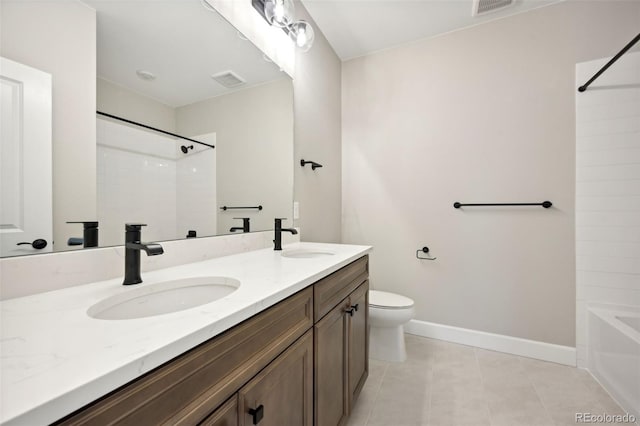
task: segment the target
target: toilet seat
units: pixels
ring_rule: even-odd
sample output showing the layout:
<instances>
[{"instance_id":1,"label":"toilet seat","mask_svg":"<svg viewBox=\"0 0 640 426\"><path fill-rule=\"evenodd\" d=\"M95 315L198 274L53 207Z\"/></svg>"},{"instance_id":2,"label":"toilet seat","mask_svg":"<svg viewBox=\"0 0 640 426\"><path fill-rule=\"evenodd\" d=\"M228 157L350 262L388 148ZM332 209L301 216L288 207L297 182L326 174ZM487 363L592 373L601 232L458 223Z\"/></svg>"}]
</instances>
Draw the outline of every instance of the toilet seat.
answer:
<instances>
[{"instance_id":1,"label":"toilet seat","mask_svg":"<svg viewBox=\"0 0 640 426\"><path fill-rule=\"evenodd\" d=\"M369 306L379 309L385 309L394 310L411 308L414 304L413 300L407 297L393 293L375 290L369 290Z\"/></svg>"}]
</instances>

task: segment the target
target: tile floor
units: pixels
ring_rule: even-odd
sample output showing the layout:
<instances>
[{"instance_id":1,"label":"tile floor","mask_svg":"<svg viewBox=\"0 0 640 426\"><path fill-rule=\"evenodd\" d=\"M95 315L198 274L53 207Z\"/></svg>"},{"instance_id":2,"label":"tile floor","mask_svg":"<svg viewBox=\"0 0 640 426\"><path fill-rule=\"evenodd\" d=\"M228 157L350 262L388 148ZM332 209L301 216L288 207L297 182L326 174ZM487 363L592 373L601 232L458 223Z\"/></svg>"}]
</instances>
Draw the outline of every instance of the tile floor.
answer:
<instances>
[{"instance_id":1,"label":"tile floor","mask_svg":"<svg viewBox=\"0 0 640 426\"><path fill-rule=\"evenodd\" d=\"M587 371L556 364L406 334L408 358L405 363L397 364L371 360L369 377L347 426L481 426L485 425L506 426L526 425L531 426L576 425L575 413L609 414L613 415L625 413Z\"/></svg>"}]
</instances>

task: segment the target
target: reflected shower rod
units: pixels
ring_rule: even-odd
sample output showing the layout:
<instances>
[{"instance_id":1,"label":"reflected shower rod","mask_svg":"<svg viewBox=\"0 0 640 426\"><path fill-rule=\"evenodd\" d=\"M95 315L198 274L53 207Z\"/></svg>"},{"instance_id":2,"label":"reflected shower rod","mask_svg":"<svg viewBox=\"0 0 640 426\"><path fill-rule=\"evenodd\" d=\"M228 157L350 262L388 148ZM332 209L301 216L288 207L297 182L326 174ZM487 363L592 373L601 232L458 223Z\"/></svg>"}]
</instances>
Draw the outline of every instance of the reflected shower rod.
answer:
<instances>
[{"instance_id":1,"label":"reflected shower rod","mask_svg":"<svg viewBox=\"0 0 640 426\"><path fill-rule=\"evenodd\" d=\"M215 146L173 133L166 131L134 121L117 116L99 111L96 111L96 114L137 126L150 130L163 134L202 145L209 147L213 149Z\"/></svg>"}]
</instances>

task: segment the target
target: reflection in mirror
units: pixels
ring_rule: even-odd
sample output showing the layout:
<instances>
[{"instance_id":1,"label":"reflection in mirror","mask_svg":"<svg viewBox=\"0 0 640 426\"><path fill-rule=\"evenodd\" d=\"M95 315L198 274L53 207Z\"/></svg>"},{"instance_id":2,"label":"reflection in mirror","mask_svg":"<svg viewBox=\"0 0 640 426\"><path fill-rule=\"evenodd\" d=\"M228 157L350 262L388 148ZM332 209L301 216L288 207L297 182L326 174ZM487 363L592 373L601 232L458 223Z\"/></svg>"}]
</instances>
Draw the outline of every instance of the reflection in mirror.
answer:
<instances>
[{"instance_id":1,"label":"reflection in mirror","mask_svg":"<svg viewBox=\"0 0 640 426\"><path fill-rule=\"evenodd\" d=\"M85 248L83 222L98 221L98 246L122 245L124 240L124 224L128 222L146 223L144 240L157 241L272 229L274 217L291 217L293 190L293 91L290 78L225 20L198 0L85 0L82 7L95 9L97 50L91 52L97 60L95 110L95 143L92 156L78 150L53 159L53 240L48 248L55 251ZM73 6L66 2L23 2L2 0L2 23L23 19L25 23L9 22L13 32L3 30L2 37L17 46L21 30L33 16L49 13L53 3L56 13L49 18L65 21L60 26L77 26L77 12L64 10ZM74 188L56 183L56 169L80 163L93 163L93 176L77 174L76 180L96 181L93 194L83 194L80 204L94 207L84 210L71 208ZM52 57L51 49L36 53L31 45L27 55L15 54L16 46L9 49L15 60L51 73L53 81L53 115L67 113L56 110L56 81L63 80L65 69L58 66L47 69L46 62L35 56ZM37 253L31 246L2 252L2 256ZM60 141L56 138L57 122L53 121L53 152ZM54 48L69 49L61 36ZM49 44L58 34L43 31ZM74 126L74 117L68 116L62 125ZM92 55L84 45L84 60ZM72 89L79 92L90 89L80 86ZM56 211L56 203L68 206ZM2 41L2 56L8 42ZM23 235L30 241L40 237ZM29 9L13 13L13 9Z\"/></svg>"}]
</instances>

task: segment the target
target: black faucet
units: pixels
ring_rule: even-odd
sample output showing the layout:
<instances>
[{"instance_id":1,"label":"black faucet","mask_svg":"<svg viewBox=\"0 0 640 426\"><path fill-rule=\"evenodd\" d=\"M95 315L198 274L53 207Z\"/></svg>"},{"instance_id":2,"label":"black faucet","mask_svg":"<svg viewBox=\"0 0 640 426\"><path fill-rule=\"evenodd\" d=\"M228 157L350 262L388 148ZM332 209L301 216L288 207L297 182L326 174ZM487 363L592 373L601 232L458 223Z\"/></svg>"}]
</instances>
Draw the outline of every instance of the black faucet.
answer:
<instances>
[{"instance_id":1,"label":"black faucet","mask_svg":"<svg viewBox=\"0 0 640 426\"><path fill-rule=\"evenodd\" d=\"M164 253L162 246L157 243L141 243L141 227L147 224L125 224L125 275L123 285L129 285L141 283L142 281L140 273L140 251L144 250L148 256L160 255Z\"/></svg>"},{"instance_id":2,"label":"black faucet","mask_svg":"<svg viewBox=\"0 0 640 426\"><path fill-rule=\"evenodd\" d=\"M293 228L282 228L282 220L286 220L286 218L275 218L275 233L274 246L274 250L278 251L282 251L282 232L284 231L292 233L294 235L298 234L297 230Z\"/></svg>"},{"instance_id":3,"label":"black faucet","mask_svg":"<svg viewBox=\"0 0 640 426\"><path fill-rule=\"evenodd\" d=\"M98 236L99 228L98 230L99 221L81 221L77 222L73 221L68 221L67 224L75 224L79 223L83 224L83 237L81 240L76 238L70 238L68 245L78 245L77 242L82 241L83 247L86 248L98 247Z\"/></svg>"},{"instance_id":4,"label":"black faucet","mask_svg":"<svg viewBox=\"0 0 640 426\"><path fill-rule=\"evenodd\" d=\"M238 217L232 219L242 219L243 221L243 226L241 227L234 227L230 228L230 232L241 231L245 233L250 231L250 218L248 217Z\"/></svg>"}]
</instances>

